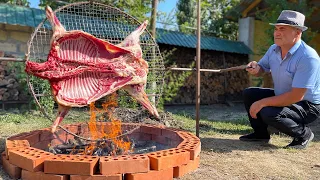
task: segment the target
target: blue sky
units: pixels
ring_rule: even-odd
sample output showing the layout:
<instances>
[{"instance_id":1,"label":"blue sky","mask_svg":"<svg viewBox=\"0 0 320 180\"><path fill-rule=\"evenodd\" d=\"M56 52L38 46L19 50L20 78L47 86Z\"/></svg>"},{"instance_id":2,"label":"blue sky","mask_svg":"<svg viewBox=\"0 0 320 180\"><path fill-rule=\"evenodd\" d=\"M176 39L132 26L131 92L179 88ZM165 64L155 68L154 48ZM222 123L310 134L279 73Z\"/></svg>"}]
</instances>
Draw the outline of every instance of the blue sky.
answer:
<instances>
[{"instance_id":1,"label":"blue sky","mask_svg":"<svg viewBox=\"0 0 320 180\"><path fill-rule=\"evenodd\" d=\"M178 0L164 0L158 4L158 11L165 12L167 14L171 13L172 11L176 9L176 4ZM173 25L166 25L159 22L158 21L156 27L161 28L172 29L176 29L175 21L176 22L175 18L174 17L172 24L173 22ZM29 0L30 4L30 7L37 8L40 0ZM162 19L161 21L163 21ZM166 26L168 27L165 27Z\"/></svg>"},{"instance_id":2,"label":"blue sky","mask_svg":"<svg viewBox=\"0 0 320 180\"><path fill-rule=\"evenodd\" d=\"M161 11L168 13L169 13L174 9L175 9L177 1L178 0L165 0L164 2L160 2L158 6L158 10ZM37 8L39 3L39 0L29 0L31 8L32 7Z\"/></svg>"}]
</instances>

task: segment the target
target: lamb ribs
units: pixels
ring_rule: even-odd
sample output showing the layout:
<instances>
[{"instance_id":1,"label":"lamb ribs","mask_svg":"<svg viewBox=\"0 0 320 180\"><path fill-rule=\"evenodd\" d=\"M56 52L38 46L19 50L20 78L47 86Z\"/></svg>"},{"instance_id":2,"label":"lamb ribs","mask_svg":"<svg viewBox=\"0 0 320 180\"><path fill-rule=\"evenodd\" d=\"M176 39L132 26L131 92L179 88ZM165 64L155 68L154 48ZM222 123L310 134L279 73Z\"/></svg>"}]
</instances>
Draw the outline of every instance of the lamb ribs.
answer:
<instances>
[{"instance_id":1,"label":"lamb ribs","mask_svg":"<svg viewBox=\"0 0 320 180\"><path fill-rule=\"evenodd\" d=\"M51 41L51 48L47 57L47 61L42 63L27 61L25 71L29 74L48 80L51 86L53 96L58 105L58 115L52 126L52 132L54 132L71 107L81 107L86 106L91 103L122 88L125 90L149 111L154 117L159 117L157 110L151 103L144 91L144 87L147 81L148 68L148 64L142 57L142 51L140 45L140 36L144 31L147 25L147 20L142 24L119 44L115 45L106 41L99 39L88 33L78 30L66 31L49 6L46 9L46 15L52 26L53 30L53 35Z\"/></svg>"}]
</instances>

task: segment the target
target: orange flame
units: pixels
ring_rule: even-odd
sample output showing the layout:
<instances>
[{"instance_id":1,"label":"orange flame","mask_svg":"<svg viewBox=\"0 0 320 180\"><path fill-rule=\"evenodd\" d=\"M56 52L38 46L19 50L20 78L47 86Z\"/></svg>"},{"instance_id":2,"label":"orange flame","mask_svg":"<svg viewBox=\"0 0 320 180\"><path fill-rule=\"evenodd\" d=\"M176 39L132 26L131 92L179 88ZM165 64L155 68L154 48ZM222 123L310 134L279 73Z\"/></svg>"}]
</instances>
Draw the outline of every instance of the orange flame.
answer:
<instances>
[{"instance_id":1,"label":"orange flame","mask_svg":"<svg viewBox=\"0 0 320 180\"><path fill-rule=\"evenodd\" d=\"M129 142L124 141L123 139L119 137L122 133L121 126L121 121L113 116L114 109L118 106L117 99L117 95L118 94L114 93L102 104L102 109L96 108L94 103L90 103L90 115L89 128L91 135L92 140L96 140L101 138L105 138L110 139L114 143L117 148L113 149L112 155L116 155L116 149L122 149L127 154L131 146L131 143ZM96 122L97 113L106 113L108 117L109 120L111 120L111 124L109 128L104 127L103 123L102 122L99 130L97 130L97 120ZM92 155L95 144L91 142L91 145L85 149L85 153ZM107 129L107 131L104 130Z\"/></svg>"}]
</instances>

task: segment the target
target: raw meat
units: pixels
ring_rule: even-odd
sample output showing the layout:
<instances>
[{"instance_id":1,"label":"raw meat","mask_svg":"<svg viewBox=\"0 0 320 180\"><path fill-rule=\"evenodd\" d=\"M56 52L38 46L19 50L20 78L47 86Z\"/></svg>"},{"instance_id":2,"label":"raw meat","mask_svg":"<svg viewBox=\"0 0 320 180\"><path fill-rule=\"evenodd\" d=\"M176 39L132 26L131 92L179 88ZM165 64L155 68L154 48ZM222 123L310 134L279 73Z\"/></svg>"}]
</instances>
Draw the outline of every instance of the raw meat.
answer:
<instances>
[{"instance_id":1,"label":"raw meat","mask_svg":"<svg viewBox=\"0 0 320 180\"><path fill-rule=\"evenodd\" d=\"M53 96L58 104L58 115L52 126L52 133L72 107L83 107L103 97L116 91L121 88L125 90L148 110L154 116L159 117L157 110L150 102L144 90L144 87L147 81L148 68L148 64L142 57L142 51L140 45L140 36L144 31L148 22L146 21L134 31L119 44L115 45L106 41L99 39L88 33L78 30L66 31L49 6L46 9L46 15L52 26L53 30L53 35L51 41L51 48L46 62L40 63L29 61L26 62L26 72L49 81L51 86Z\"/></svg>"}]
</instances>

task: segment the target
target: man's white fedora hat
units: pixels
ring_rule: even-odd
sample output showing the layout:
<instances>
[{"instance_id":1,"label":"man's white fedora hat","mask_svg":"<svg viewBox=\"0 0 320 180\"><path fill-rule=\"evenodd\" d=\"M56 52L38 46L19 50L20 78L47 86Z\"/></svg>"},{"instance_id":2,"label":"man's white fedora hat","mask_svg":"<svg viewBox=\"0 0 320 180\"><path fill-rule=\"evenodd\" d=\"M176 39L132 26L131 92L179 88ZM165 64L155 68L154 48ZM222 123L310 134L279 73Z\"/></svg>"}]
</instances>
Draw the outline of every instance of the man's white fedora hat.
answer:
<instances>
[{"instance_id":1,"label":"man's white fedora hat","mask_svg":"<svg viewBox=\"0 0 320 180\"><path fill-rule=\"evenodd\" d=\"M305 26L304 27L305 16L301 13L296 11L288 10L283 10L278 18L276 23L268 23L271 25L286 25L294 27L302 30L303 31L307 30L309 28Z\"/></svg>"}]
</instances>

